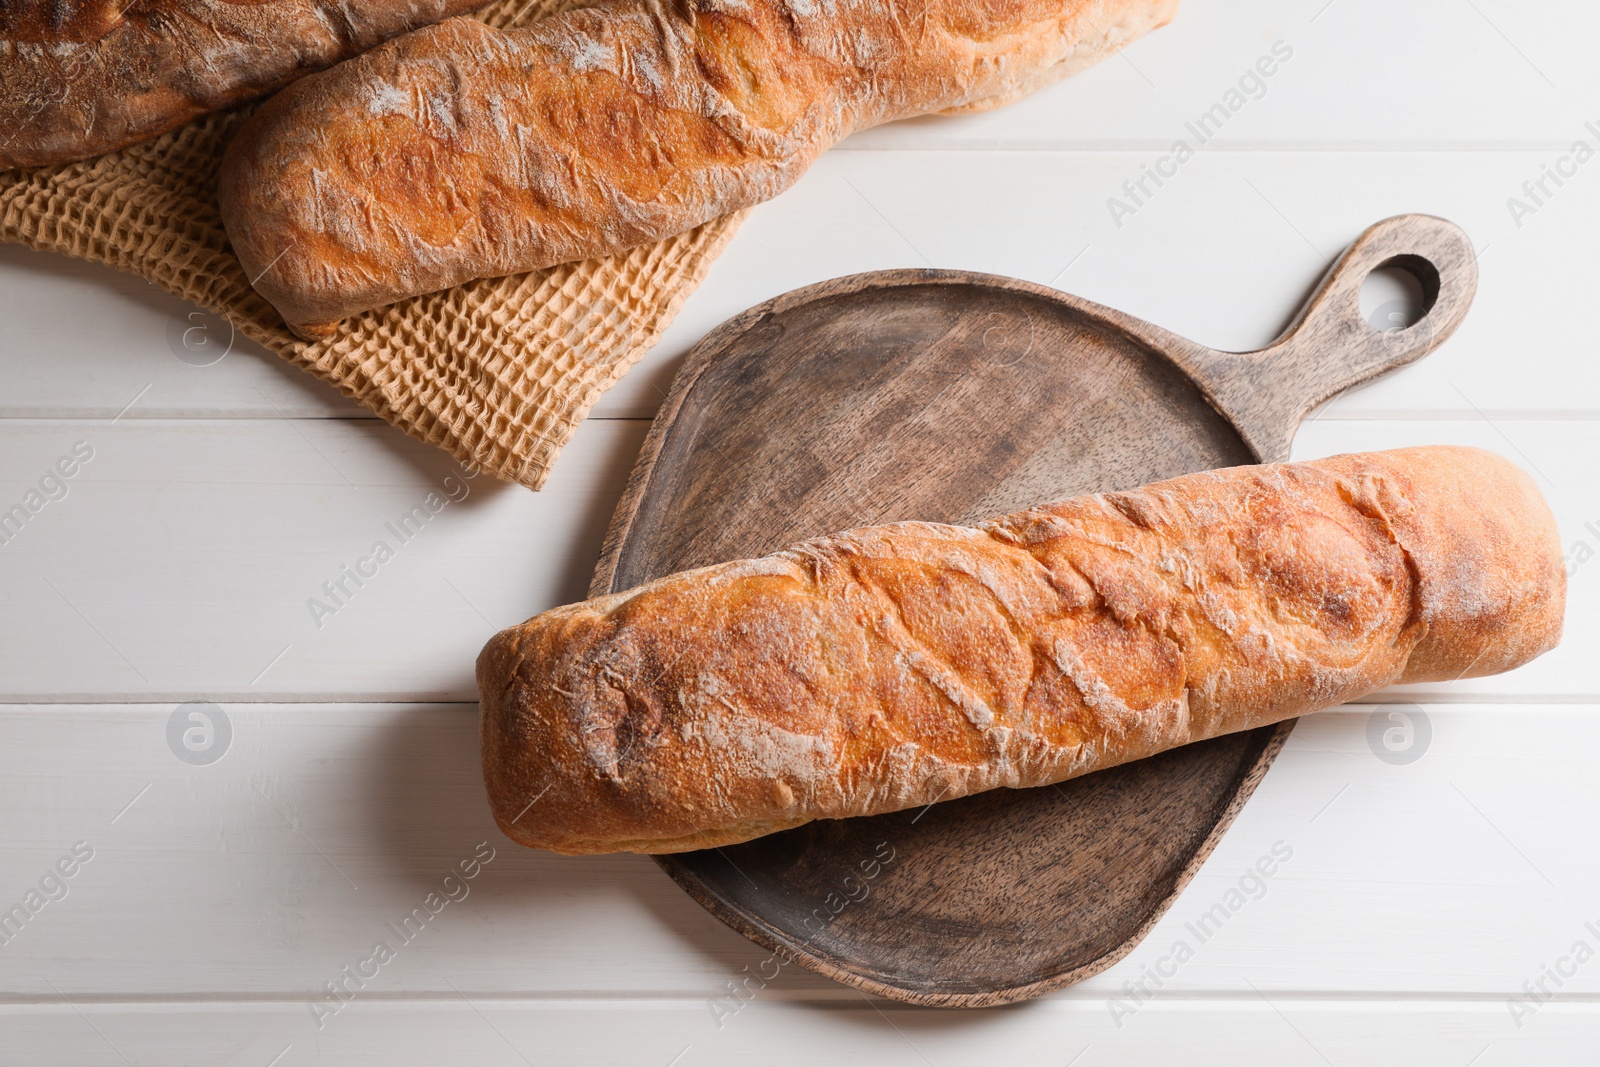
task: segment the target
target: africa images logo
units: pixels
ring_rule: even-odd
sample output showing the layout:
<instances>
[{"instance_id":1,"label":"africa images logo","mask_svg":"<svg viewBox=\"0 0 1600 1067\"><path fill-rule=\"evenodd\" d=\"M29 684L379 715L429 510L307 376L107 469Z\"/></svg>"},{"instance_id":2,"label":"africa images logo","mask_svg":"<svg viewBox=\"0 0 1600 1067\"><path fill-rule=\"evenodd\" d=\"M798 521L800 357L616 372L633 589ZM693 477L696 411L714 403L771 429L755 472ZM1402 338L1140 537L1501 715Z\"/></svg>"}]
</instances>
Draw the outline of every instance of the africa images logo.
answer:
<instances>
[{"instance_id":1,"label":"africa images logo","mask_svg":"<svg viewBox=\"0 0 1600 1067\"><path fill-rule=\"evenodd\" d=\"M1366 737L1370 750L1383 762L1397 766L1409 765L1418 761L1426 754L1432 739L1431 722L1425 712L1415 704L1381 707L1369 715L1366 730Z\"/></svg>"},{"instance_id":2,"label":"africa images logo","mask_svg":"<svg viewBox=\"0 0 1600 1067\"><path fill-rule=\"evenodd\" d=\"M1152 200L1159 189L1178 176L1181 167L1196 157L1200 149L1218 137L1229 122L1253 102L1264 98L1269 90L1269 82L1294 56L1294 48L1287 42L1279 39L1270 47L1270 52L1259 57L1215 103L1184 125L1187 136L1175 140L1169 152L1149 163L1141 164L1139 176L1122 182L1121 195L1108 197L1106 205L1112 221L1119 230L1123 227L1126 219L1136 214Z\"/></svg>"},{"instance_id":3,"label":"africa images logo","mask_svg":"<svg viewBox=\"0 0 1600 1067\"><path fill-rule=\"evenodd\" d=\"M169 716L166 727L166 736L169 749L183 762L197 766L204 766L220 760L230 748L232 736L231 722L221 707L213 703L202 702L180 704Z\"/></svg>"}]
</instances>

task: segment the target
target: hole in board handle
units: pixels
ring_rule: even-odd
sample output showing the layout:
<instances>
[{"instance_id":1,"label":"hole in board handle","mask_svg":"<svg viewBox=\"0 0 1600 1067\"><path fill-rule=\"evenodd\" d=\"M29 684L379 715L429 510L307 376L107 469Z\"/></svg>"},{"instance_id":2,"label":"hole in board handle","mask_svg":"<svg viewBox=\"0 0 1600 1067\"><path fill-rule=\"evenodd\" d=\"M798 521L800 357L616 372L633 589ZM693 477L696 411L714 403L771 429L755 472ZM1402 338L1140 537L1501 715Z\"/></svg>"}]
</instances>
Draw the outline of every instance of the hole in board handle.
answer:
<instances>
[{"instance_id":1,"label":"hole in board handle","mask_svg":"<svg viewBox=\"0 0 1600 1067\"><path fill-rule=\"evenodd\" d=\"M1363 282L1360 292L1360 310L1363 320L1380 333L1406 329L1420 322L1431 311L1439 296L1441 280L1438 271L1430 261L1418 255L1408 254L1390 258L1373 269Z\"/></svg>"}]
</instances>

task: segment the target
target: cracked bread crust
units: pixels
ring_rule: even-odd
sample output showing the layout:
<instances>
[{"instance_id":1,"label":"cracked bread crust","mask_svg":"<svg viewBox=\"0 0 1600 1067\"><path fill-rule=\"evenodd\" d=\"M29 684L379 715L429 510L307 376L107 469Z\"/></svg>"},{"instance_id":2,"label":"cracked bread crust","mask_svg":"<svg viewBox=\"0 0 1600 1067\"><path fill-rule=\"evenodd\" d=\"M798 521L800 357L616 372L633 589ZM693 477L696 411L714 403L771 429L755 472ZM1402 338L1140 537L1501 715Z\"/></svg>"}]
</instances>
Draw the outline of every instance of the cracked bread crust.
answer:
<instances>
[{"instance_id":1,"label":"cracked bread crust","mask_svg":"<svg viewBox=\"0 0 1600 1067\"><path fill-rule=\"evenodd\" d=\"M995 106L1084 68L1172 18L1178 0L604 0L507 31L459 19L417 32L295 85L267 103L238 134L224 159L219 196L231 242L258 291L304 336L324 336L350 315L480 278L518 273L617 252L659 240L777 195L790 186L822 151L853 131L917 114Z\"/></svg>"},{"instance_id":2,"label":"cracked bread crust","mask_svg":"<svg viewBox=\"0 0 1600 1067\"><path fill-rule=\"evenodd\" d=\"M519 843L561 852L670 852L733 843L816 819L884 813L995 788L1041 786L1225 733L1253 728L1362 697L1389 684L1492 674L1531 660L1560 639L1566 578L1554 520L1532 481L1510 462L1476 449L1429 447L1200 473L1126 492L1083 497L1030 509L972 528L915 522L865 528L803 542L767 556L679 573L622 593L552 610L492 638L478 660L484 772L498 824Z\"/></svg>"},{"instance_id":3,"label":"cracked bread crust","mask_svg":"<svg viewBox=\"0 0 1600 1067\"><path fill-rule=\"evenodd\" d=\"M485 0L5 0L0 3L0 170L61 164L105 153L168 131L193 118L273 91L299 76L325 68L402 33L483 6Z\"/></svg>"}]
</instances>

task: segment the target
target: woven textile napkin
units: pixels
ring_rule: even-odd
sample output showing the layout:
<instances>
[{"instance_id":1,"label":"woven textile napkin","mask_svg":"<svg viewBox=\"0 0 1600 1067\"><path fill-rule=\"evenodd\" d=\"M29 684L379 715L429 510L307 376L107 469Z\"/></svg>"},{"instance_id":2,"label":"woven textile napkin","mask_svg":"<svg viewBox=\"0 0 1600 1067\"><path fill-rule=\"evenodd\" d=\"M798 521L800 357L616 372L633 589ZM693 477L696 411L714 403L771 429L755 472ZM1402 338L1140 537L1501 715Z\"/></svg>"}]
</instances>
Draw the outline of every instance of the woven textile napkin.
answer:
<instances>
[{"instance_id":1,"label":"woven textile napkin","mask_svg":"<svg viewBox=\"0 0 1600 1067\"><path fill-rule=\"evenodd\" d=\"M613 256L467 285L415 298L348 320L334 337L308 344L289 333L272 307L256 294L230 249L216 204L216 176L225 144L254 106L205 117L156 139L83 162L39 170L0 172L0 239L106 263L133 273L230 321L239 332L328 382L404 431L490 473L538 490L589 407L655 342L738 225L739 215L724 217L660 243ZM569 0L500 0L476 16L497 28L529 22L574 4Z\"/></svg>"}]
</instances>

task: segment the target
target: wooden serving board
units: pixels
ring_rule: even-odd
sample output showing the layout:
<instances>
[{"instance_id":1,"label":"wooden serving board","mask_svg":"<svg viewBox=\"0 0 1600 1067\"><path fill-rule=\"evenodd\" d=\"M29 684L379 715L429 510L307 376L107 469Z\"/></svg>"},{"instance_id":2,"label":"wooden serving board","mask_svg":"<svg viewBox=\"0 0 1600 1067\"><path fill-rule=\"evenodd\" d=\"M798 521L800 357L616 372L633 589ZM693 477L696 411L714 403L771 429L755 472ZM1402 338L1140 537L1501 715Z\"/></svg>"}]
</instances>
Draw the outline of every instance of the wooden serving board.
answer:
<instances>
[{"instance_id":1,"label":"wooden serving board","mask_svg":"<svg viewBox=\"0 0 1600 1067\"><path fill-rule=\"evenodd\" d=\"M1127 488L1207 468L1287 459L1294 430L1313 407L1353 385L1420 358L1456 330L1476 290L1476 258L1467 235L1443 219L1410 214L1367 229L1336 262L1285 335L1263 350L1239 354L1214 351L1107 308L1025 281L955 271L899 270L845 277L788 293L727 321L692 350L653 426L612 522L591 593L619 591L676 570L765 553L803 538L872 523L910 519L967 524L1065 496ZM877 817L817 822L736 846L657 858L664 869L703 906L753 940L842 982L895 999L941 1006L985 1006L1026 999L1096 974L1130 952L1186 885L1261 779L1293 726L1291 722L1200 743L1046 788L1002 790ZM1361 319L1358 293L1370 270L1399 265L1422 283L1427 313L1410 327L1380 331Z\"/></svg>"}]
</instances>

